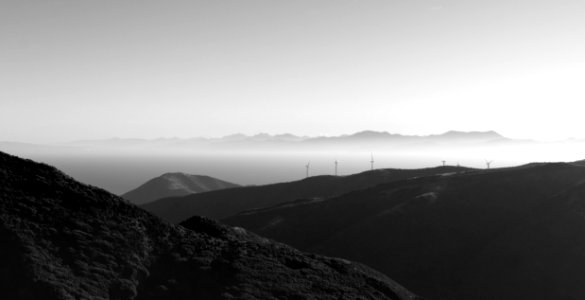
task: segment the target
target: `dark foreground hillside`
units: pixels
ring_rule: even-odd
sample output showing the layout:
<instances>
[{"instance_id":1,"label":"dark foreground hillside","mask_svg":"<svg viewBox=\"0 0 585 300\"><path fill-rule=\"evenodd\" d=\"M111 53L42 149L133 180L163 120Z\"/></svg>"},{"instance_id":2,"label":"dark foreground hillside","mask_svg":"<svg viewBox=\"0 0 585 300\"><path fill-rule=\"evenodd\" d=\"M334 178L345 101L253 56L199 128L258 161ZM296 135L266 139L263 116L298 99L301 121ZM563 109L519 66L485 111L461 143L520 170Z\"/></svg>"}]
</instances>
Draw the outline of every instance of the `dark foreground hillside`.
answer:
<instances>
[{"instance_id":1,"label":"dark foreground hillside","mask_svg":"<svg viewBox=\"0 0 585 300\"><path fill-rule=\"evenodd\" d=\"M249 299L416 299L414 295L383 275L361 265L338 259L303 253L289 247L251 234L242 229L229 228L207 219L195 217L183 224L190 229L166 223L117 197L102 190L78 183L52 167L0 153L0 296L4 299Z\"/></svg>"},{"instance_id":2,"label":"dark foreground hillside","mask_svg":"<svg viewBox=\"0 0 585 300\"><path fill-rule=\"evenodd\" d=\"M369 171L347 176L319 176L311 177L298 181L259 186L235 188L190 195L182 197L165 198L143 205L142 208L164 219L177 223L195 215L200 215L218 219L224 218L244 211L249 210L280 205L301 199L320 200L340 195L351 191L374 186L378 184L408 178L445 173L468 171L468 168L448 166L423 169L384 169Z\"/></svg>"},{"instance_id":3,"label":"dark foreground hillside","mask_svg":"<svg viewBox=\"0 0 585 300\"><path fill-rule=\"evenodd\" d=\"M421 295L430 299L585 299L585 167L559 163L555 164L535 164L514 168L479 171L443 176L434 176L393 182L317 203L247 212L224 220L228 224L237 225L308 251L337 256L362 262L374 267Z\"/></svg>"}]
</instances>

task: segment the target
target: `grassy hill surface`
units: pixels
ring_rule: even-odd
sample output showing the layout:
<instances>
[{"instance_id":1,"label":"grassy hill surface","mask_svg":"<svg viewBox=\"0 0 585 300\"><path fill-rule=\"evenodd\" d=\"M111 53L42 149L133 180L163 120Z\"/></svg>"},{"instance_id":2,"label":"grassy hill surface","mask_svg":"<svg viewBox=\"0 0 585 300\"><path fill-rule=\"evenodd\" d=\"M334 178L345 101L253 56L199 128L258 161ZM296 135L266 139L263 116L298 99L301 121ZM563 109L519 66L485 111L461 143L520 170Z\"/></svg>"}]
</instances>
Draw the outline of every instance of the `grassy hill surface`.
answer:
<instances>
[{"instance_id":1,"label":"grassy hill surface","mask_svg":"<svg viewBox=\"0 0 585 300\"><path fill-rule=\"evenodd\" d=\"M0 153L0 287L3 299L283 299L417 299L417 297L385 276L362 265L339 259L304 253L282 244L259 237L244 230L221 225L212 220L196 217L192 218L182 226L170 224L103 190L79 183L52 167Z\"/></svg>"},{"instance_id":2,"label":"grassy hill surface","mask_svg":"<svg viewBox=\"0 0 585 300\"><path fill-rule=\"evenodd\" d=\"M230 188L239 187L239 185L208 176L198 175L194 175L183 173L166 173L150 180L138 187L120 196L128 200L133 203L139 205L154 201L162 198L180 196Z\"/></svg>"},{"instance_id":3,"label":"grassy hill surface","mask_svg":"<svg viewBox=\"0 0 585 300\"><path fill-rule=\"evenodd\" d=\"M442 176L430 176L393 182L346 194L329 200L285 207L251 211L225 219L226 223L243 227L268 237L287 243L304 250L355 260L374 267L400 282L413 291L431 299L585 299L585 168L571 164L556 163L552 164L532 164L515 168L485 170Z\"/></svg>"},{"instance_id":4,"label":"grassy hill surface","mask_svg":"<svg viewBox=\"0 0 585 300\"><path fill-rule=\"evenodd\" d=\"M185 196L161 199L141 206L146 210L167 220L178 223L194 215L200 215L220 219L248 210L278 205L301 199L320 200L336 196L355 190L374 186L378 184L408 178L444 173L463 172L470 169L459 167L438 167L425 169L383 169L365 172L348 176L319 176L311 177L298 181L260 186L235 188Z\"/></svg>"}]
</instances>

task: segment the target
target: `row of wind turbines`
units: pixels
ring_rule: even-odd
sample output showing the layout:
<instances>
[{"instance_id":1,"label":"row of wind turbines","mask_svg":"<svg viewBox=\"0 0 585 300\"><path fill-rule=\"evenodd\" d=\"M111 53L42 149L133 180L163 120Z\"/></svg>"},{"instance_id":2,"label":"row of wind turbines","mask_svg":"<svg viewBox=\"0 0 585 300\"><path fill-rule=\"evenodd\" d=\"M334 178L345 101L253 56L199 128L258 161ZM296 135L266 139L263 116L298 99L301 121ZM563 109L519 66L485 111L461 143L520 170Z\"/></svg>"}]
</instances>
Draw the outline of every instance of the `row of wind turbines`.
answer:
<instances>
[{"instance_id":1,"label":"row of wind turbines","mask_svg":"<svg viewBox=\"0 0 585 300\"><path fill-rule=\"evenodd\" d=\"M334 162L335 169L334 170L334 175L337 176L338 176L338 162L337 158ZM305 165L306 171L306 178L310 177L309 176L310 166L310 161ZM370 170L374 170L374 158L372 153L370 163ZM493 163L493 160L488 161L487 159L486 162L486 168L489 169L491 168L491 164ZM445 167L446 165L446 161L444 160L442 160L442 166ZM459 166L459 163L456 165Z\"/></svg>"}]
</instances>

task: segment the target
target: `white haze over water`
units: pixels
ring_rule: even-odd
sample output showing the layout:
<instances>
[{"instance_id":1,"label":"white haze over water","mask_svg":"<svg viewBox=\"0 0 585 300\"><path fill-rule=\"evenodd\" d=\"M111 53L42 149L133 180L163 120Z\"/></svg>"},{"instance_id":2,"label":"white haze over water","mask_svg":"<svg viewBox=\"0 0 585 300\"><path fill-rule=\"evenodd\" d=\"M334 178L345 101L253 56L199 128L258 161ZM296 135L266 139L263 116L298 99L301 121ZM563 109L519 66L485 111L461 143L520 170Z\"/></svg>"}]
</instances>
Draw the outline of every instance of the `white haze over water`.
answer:
<instances>
[{"instance_id":1,"label":"white haze over water","mask_svg":"<svg viewBox=\"0 0 585 300\"><path fill-rule=\"evenodd\" d=\"M486 168L486 160L493 161L492 168L513 166L534 162L578 161L585 158L585 142L576 140L550 143L501 139L482 141L423 140L419 142L395 142L374 140L341 142L311 142L307 144L291 143L240 143L204 145L198 142L177 146L176 141L170 145L160 146L160 140L130 142L123 145L101 141L45 146L11 143L0 143L0 150L53 165L80 181L103 188L119 195L137 187L148 180L168 172L181 172L210 176L242 185L256 185L305 179L305 165L310 161L310 176L323 175L333 175L335 171L334 160L338 161L338 175L347 175L370 170L371 155L374 155L374 168L422 168L440 166L445 159L447 165L458 165L476 168Z\"/></svg>"}]
</instances>

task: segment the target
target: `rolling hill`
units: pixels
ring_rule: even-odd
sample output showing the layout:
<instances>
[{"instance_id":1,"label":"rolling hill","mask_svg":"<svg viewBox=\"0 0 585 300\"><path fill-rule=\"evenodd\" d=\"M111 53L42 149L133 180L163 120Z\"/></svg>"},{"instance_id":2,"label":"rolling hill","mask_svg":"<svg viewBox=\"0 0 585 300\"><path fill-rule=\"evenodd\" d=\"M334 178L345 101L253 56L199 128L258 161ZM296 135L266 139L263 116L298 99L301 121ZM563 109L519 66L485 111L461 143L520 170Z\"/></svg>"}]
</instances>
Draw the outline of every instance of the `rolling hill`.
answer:
<instances>
[{"instance_id":1,"label":"rolling hill","mask_svg":"<svg viewBox=\"0 0 585 300\"><path fill-rule=\"evenodd\" d=\"M298 181L260 186L243 187L190 195L182 197L165 198L143 205L142 208L156 215L173 222L179 222L195 215L201 215L217 219L224 218L248 210L279 205L298 200L308 199L312 202L343 194L353 190L374 186L381 183L408 178L445 173L462 172L470 170L466 168L445 166L435 168L406 170L402 169L383 169L370 171L348 176L317 176Z\"/></svg>"},{"instance_id":2,"label":"rolling hill","mask_svg":"<svg viewBox=\"0 0 585 300\"><path fill-rule=\"evenodd\" d=\"M4 299L208 299L417 299L417 297L385 276L362 265L339 259L304 253L282 244L259 237L240 228L231 228L201 217L193 217L181 226L166 223L120 198L103 190L79 183L52 167L0 153L0 288Z\"/></svg>"},{"instance_id":3,"label":"rolling hill","mask_svg":"<svg viewBox=\"0 0 585 300\"><path fill-rule=\"evenodd\" d=\"M137 188L126 193L120 196L128 200L133 203L139 205L163 198L177 196L181 196L216 190L239 187L239 185L211 177L207 176L189 174L176 172L177 173L166 173L158 177L152 179Z\"/></svg>"},{"instance_id":4,"label":"rolling hill","mask_svg":"<svg viewBox=\"0 0 585 300\"><path fill-rule=\"evenodd\" d=\"M294 206L249 211L223 220L229 224L243 227L262 235L287 243L304 250L351 259L373 266L421 295L430 299L585 299L585 167L562 163L541 163L512 168L475 171L444 176L430 176L391 182L323 201Z\"/></svg>"}]
</instances>

